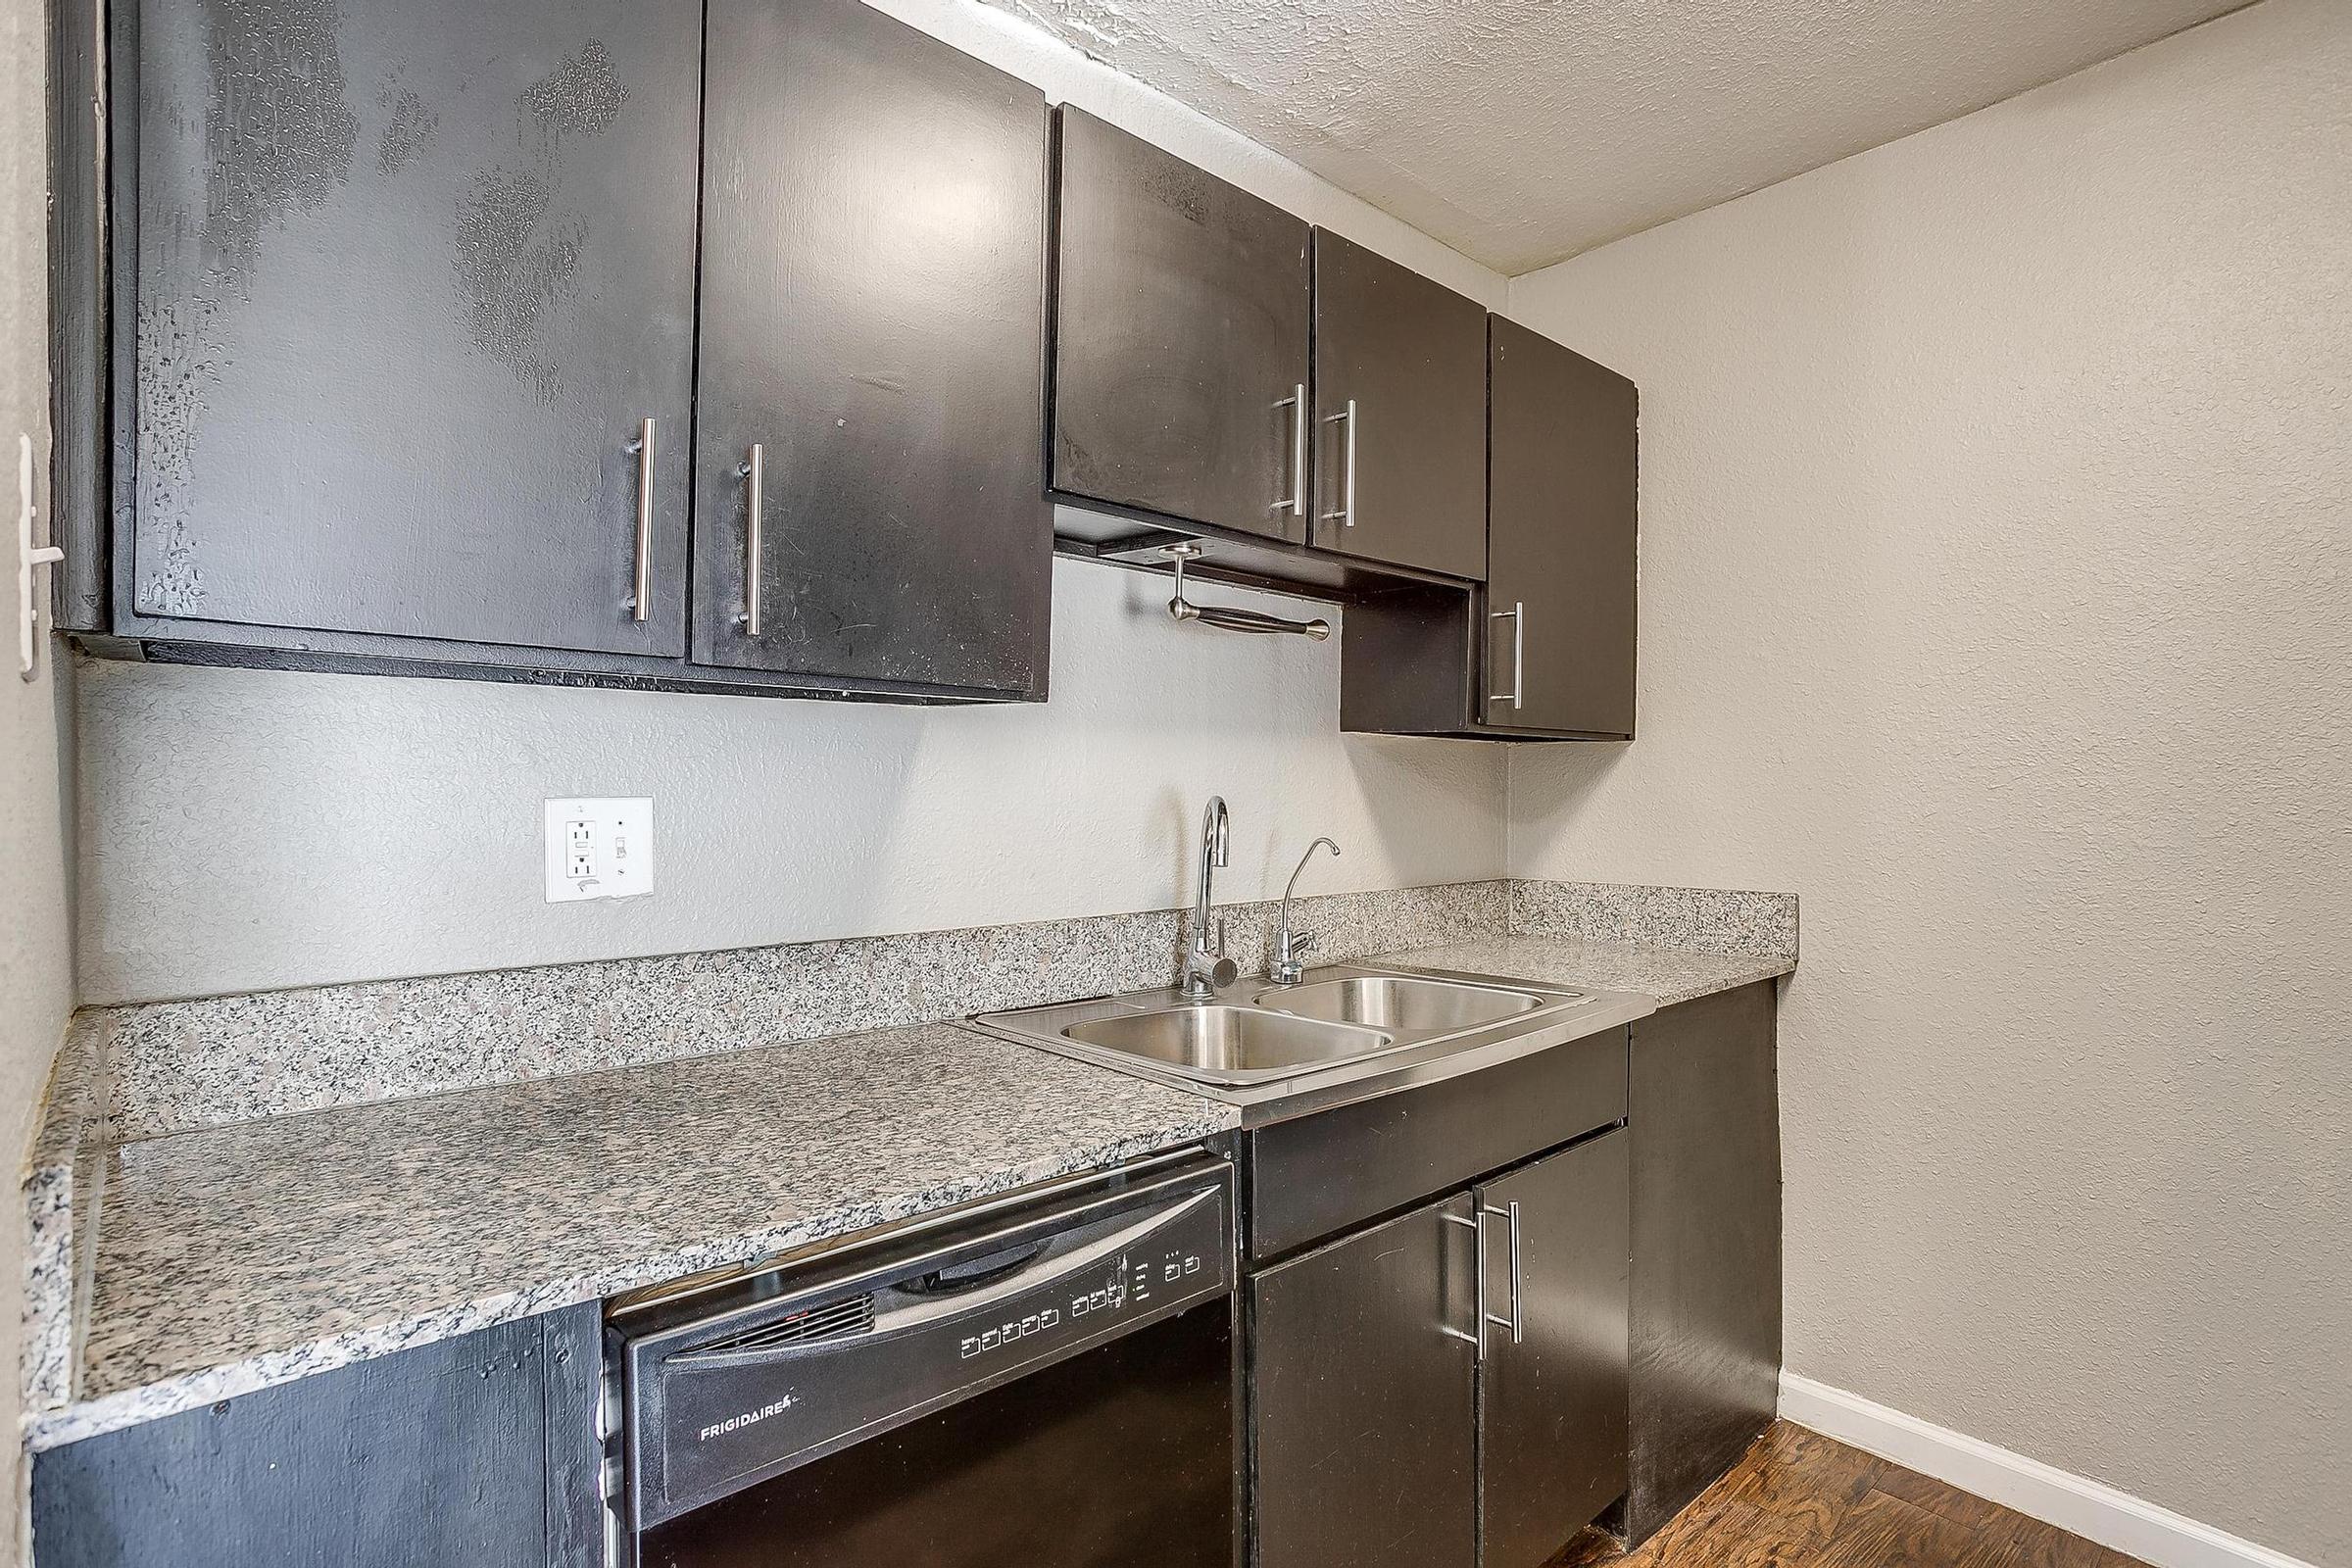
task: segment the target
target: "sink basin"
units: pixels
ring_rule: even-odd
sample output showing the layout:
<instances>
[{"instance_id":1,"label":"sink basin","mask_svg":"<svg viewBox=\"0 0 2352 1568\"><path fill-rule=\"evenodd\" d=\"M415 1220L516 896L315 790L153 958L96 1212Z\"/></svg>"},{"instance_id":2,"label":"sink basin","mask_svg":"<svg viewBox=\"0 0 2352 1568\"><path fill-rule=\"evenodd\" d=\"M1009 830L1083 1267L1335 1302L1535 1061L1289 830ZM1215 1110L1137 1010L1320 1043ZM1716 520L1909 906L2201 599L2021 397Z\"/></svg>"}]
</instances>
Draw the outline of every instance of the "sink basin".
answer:
<instances>
[{"instance_id":1,"label":"sink basin","mask_svg":"<svg viewBox=\"0 0 2352 1568\"><path fill-rule=\"evenodd\" d=\"M1545 999L1529 993L1446 982L1382 975L1368 975L1262 991L1254 999L1258 1006L1276 1008L1308 1019L1415 1032L1469 1028L1521 1015L1544 1004Z\"/></svg>"},{"instance_id":2,"label":"sink basin","mask_svg":"<svg viewBox=\"0 0 2352 1568\"><path fill-rule=\"evenodd\" d=\"M1244 1126L1258 1126L1511 1060L1616 1026L1655 1010L1645 998L1610 992L1585 992L1484 975L1338 964L1307 971L1302 984L1280 988L1261 975L1238 980L1196 1003L1165 986L977 1015L971 1023L986 1033L1184 1088L1191 1093L1240 1108Z\"/></svg>"},{"instance_id":3,"label":"sink basin","mask_svg":"<svg viewBox=\"0 0 2352 1568\"><path fill-rule=\"evenodd\" d=\"M1393 1036L1372 1028L1235 1005L1201 1004L1084 1020L1060 1030L1068 1039L1169 1064L1186 1075L1214 1079L1288 1072L1381 1052L1393 1044Z\"/></svg>"}]
</instances>

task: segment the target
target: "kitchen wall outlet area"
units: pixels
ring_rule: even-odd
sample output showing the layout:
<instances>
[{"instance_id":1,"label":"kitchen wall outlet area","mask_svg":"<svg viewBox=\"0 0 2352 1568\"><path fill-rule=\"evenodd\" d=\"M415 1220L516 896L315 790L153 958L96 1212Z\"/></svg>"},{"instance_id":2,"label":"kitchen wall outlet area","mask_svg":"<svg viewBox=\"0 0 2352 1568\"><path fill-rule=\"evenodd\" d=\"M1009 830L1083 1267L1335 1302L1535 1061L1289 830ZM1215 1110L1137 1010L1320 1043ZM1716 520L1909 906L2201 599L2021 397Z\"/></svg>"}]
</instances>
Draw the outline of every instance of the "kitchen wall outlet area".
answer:
<instances>
[{"instance_id":1,"label":"kitchen wall outlet area","mask_svg":"<svg viewBox=\"0 0 2352 1568\"><path fill-rule=\"evenodd\" d=\"M636 896L652 892L654 871L652 798L569 798L546 800L546 901L551 903Z\"/></svg>"}]
</instances>

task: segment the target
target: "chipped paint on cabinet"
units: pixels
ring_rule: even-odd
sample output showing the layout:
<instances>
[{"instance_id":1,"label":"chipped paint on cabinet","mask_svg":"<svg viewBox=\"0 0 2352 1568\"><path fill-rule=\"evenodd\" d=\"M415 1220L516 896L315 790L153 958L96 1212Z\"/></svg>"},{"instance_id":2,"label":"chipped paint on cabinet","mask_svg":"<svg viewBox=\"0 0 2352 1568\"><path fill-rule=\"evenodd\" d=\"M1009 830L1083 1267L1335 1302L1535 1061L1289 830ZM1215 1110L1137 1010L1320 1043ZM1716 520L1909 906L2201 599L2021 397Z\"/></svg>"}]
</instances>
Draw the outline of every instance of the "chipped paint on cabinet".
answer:
<instances>
[{"instance_id":1,"label":"chipped paint on cabinet","mask_svg":"<svg viewBox=\"0 0 2352 1568\"><path fill-rule=\"evenodd\" d=\"M138 9L138 56L121 90L135 126L135 466L124 632L159 634L144 618L673 657L684 653L700 43L696 26L616 1L504 0L457 9L394 0L150 0ZM647 417L657 420L648 614L633 619L642 465L628 447Z\"/></svg>"}]
</instances>

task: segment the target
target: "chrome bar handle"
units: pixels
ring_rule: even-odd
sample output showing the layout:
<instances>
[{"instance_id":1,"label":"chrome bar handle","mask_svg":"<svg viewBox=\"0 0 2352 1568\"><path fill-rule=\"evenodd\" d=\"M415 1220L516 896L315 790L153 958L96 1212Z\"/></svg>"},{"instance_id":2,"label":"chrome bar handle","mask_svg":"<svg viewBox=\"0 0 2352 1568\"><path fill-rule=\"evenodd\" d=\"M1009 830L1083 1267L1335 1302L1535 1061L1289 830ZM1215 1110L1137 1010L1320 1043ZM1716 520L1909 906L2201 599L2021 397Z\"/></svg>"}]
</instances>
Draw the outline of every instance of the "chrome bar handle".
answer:
<instances>
[{"instance_id":1,"label":"chrome bar handle","mask_svg":"<svg viewBox=\"0 0 2352 1568\"><path fill-rule=\"evenodd\" d=\"M1180 622L1191 621L1230 631L1256 634L1298 634L1318 642L1328 638L1331 630L1329 622L1320 616L1306 621L1290 620L1239 607L1196 606L1185 597L1185 564L1205 554L1204 547L1193 540L1165 547L1163 553L1173 565L1176 591L1168 607L1172 618Z\"/></svg>"},{"instance_id":2,"label":"chrome bar handle","mask_svg":"<svg viewBox=\"0 0 2352 1568\"><path fill-rule=\"evenodd\" d=\"M1345 526L1353 527L1356 492L1358 416L1356 401L1349 398L1342 412L1326 416L1325 423L1346 423L1346 438L1344 446L1342 503L1338 510L1323 514L1323 521L1338 520Z\"/></svg>"},{"instance_id":3,"label":"chrome bar handle","mask_svg":"<svg viewBox=\"0 0 2352 1568\"><path fill-rule=\"evenodd\" d=\"M1293 396L1276 402L1275 408L1289 407L1293 410L1292 495L1290 499L1275 503L1275 510L1286 510L1301 519L1305 516L1306 495L1307 408L1303 383L1295 384Z\"/></svg>"},{"instance_id":4,"label":"chrome bar handle","mask_svg":"<svg viewBox=\"0 0 2352 1568\"><path fill-rule=\"evenodd\" d=\"M746 571L743 613L740 620L748 637L761 636L761 611L763 445L756 443L750 446L747 461L738 466L737 474L747 482Z\"/></svg>"},{"instance_id":5,"label":"chrome bar handle","mask_svg":"<svg viewBox=\"0 0 2352 1568\"><path fill-rule=\"evenodd\" d=\"M1491 1320L1497 1326L1506 1326L1511 1330L1513 1346L1523 1343L1524 1335L1523 1301L1524 1288L1522 1243L1519 1203L1512 1200L1503 1210L1484 1205L1482 1214L1507 1219L1509 1227L1508 1255L1510 1273L1509 1299L1510 1312L1507 1318L1495 1317Z\"/></svg>"},{"instance_id":6,"label":"chrome bar handle","mask_svg":"<svg viewBox=\"0 0 2352 1568\"><path fill-rule=\"evenodd\" d=\"M1513 623L1513 675L1510 692L1491 692L1488 700L1495 702L1508 701L1515 711L1523 707L1524 663L1524 635L1525 615L1523 602L1515 602L1510 612L1490 612L1490 620L1510 619Z\"/></svg>"},{"instance_id":7,"label":"chrome bar handle","mask_svg":"<svg viewBox=\"0 0 2352 1568\"><path fill-rule=\"evenodd\" d=\"M648 619L652 567L651 557L655 495L655 453L657 422L652 416L641 420L639 436L626 448L638 457L638 491L635 535L635 568L631 606L633 622L644 623Z\"/></svg>"},{"instance_id":8,"label":"chrome bar handle","mask_svg":"<svg viewBox=\"0 0 2352 1568\"><path fill-rule=\"evenodd\" d=\"M1474 1285L1476 1333L1466 1333L1447 1325L1441 1325L1443 1333L1475 1346L1477 1361L1483 1362L1487 1354L1486 1329L1490 1320L1486 1283L1487 1263L1483 1216L1476 1214L1467 1217L1447 1212L1439 1216L1446 1222L1469 1228L1474 1232Z\"/></svg>"}]
</instances>

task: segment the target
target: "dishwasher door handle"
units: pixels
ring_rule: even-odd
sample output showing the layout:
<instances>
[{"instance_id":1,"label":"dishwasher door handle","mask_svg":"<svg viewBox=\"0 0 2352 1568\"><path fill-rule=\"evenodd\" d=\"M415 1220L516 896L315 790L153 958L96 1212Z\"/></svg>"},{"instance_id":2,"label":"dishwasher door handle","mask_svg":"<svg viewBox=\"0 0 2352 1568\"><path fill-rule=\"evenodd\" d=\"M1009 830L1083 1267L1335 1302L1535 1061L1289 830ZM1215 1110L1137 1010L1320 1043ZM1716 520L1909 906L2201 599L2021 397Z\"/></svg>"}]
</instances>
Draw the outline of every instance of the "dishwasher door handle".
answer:
<instances>
[{"instance_id":1,"label":"dishwasher door handle","mask_svg":"<svg viewBox=\"0 0 2352 1568\"><path fill-rule=\"evenodd\" d=\"M1220 1201L1220 1193L1205 1189L1167 1206L1150 1210L1133 1223L1060 1254L1043 1253L1032 1263L1001 1277L983 1288L876 1314L874 1337L988 1313L984 1310L1034 1289L1082 1272L1118 1253L1203 1205Z\"/></svg>"}]
</instances>

